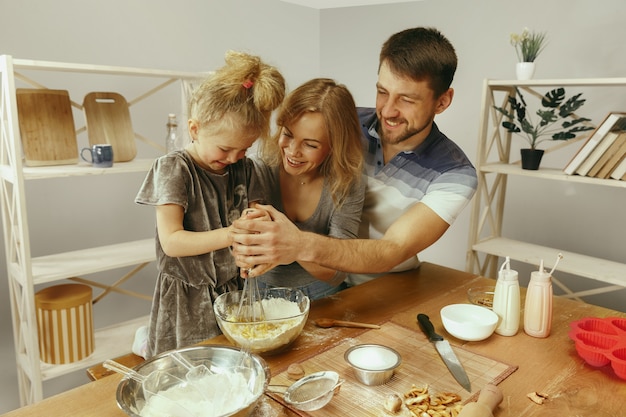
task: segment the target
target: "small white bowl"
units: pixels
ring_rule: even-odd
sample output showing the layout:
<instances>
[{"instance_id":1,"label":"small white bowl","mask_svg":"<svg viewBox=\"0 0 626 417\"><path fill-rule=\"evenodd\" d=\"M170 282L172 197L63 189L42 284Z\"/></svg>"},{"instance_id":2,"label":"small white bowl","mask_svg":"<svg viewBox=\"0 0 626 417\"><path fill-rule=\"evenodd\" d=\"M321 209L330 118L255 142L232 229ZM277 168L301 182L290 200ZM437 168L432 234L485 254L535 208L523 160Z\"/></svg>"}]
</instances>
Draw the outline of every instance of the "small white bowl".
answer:
<instances>
[{"instance_id":1,"label":"small white bowl","mask_svg":"<svg viewBox=\"0 0 626 417\"><path fill-rule=\"evenodd\" d=\"M442 322L446 331L456 338L467 341L479 341L488 338L494 331L498 322L498 315L488 308L470 304L452 304L442 308L440 312Z\"/></svg>"},{"instance_id":2,"label":"small white bowl","mask_svg":"<svg viewBox=\"0 0 626 417\"><path fill-rule=\"evenodd\" d=\"M401 363L401 355L395 350L386 346L375 344L362 344L351 347L344 353L344 359L352 366L355 375L358 381L368 386L381 385L389 381L398 367Z\"/></svg>"}]
</instances>

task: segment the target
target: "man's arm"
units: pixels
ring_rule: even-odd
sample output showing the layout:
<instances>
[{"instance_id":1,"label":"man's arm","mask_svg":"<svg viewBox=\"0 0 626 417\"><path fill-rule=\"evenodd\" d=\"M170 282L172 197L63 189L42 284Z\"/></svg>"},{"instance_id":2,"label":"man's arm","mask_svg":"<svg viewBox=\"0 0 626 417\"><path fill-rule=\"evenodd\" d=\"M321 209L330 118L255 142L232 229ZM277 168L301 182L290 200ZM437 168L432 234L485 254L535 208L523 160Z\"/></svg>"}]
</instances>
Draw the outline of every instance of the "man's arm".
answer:
<instances>
[{"instance_id":1,"label":"man's arm","mask_svg":"<svg viewBox=\"0 0 626 417\"><path fill-rule=\"evenodd\" d=\"M234 250L238 264L288 264L295 261L310 262L342 271L356 273L370 273L385 272L431 245L443 235L449 225L424 204L418 203L396 220L381 239L337 239L308 232L301 231L286 218L283 214L269 206L263 206L270 214L274 221L254 223L246 220L237 220L234 225L235 229L244 229L256 232L256 234L233 234ZM253 275L258 275L256 270Z\"/></svg>"}]
</instances>

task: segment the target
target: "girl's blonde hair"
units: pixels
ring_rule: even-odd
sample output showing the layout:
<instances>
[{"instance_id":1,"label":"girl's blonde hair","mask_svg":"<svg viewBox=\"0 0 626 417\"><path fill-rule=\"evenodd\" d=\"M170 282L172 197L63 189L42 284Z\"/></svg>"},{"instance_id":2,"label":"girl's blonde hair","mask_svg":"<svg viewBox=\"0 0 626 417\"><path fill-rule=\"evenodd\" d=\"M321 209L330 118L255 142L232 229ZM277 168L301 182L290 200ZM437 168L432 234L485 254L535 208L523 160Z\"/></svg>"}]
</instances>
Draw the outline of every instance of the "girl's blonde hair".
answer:
<instances>
[{"instance_id":1,"label":"girl's blonde hair","mask_svg":"<svg viewBox=\"0 0 626 417\"><path fill-rule=\"evenodd\" d=\"M361 180L363 160L361 144L361 130L354 100L350 92L345 86L327 78L317 78L304 83L288 95L278 111L276 122L279 128L270 141L263 144L262 151L262 156L265 162L275 166L281 164L281 154L278 142L283 127L292 123L307 113L318 113L323 116L326 130L330 143L330 153L320 167L320 171L328 183L334 203L340 206L348 194L352 186Z\"/></svg>"},{"instance_id":2,"label":"girl's blonde hair","mask_svg":"<svg viewBox=\"0 0 626 417\"><path fill-rule=\"evenodd\" d=\"M240 129L247 133L256 134L260 138L264 139L269 138L271 114L281 103L285 95L285 81L281 73L275 68L264 63L259 57L240 52L228 51L225 56L225 65L210 76L194 91L189 103L189 117L196 120L202 128L208 127L235 129Z\"/></svg>"}]
</instances>

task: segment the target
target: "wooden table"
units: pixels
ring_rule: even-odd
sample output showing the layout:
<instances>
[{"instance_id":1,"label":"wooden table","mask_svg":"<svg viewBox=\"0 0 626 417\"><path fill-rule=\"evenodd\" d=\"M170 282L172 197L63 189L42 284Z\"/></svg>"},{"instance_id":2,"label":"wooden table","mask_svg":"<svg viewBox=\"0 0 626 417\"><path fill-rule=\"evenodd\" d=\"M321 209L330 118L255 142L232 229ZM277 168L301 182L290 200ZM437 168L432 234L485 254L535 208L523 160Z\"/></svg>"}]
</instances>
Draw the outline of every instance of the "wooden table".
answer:
<instances>
[{"instance_id":1,"label":"wooden table","mask_svg":"<svg viewBox=\"0 0 626 417\"><path fill-rule=\"evenodd\" d=\"M521 330L515 337L504 337L495 334L483 342L465 342L449 337L453 346L461 346L466 350L520 367L500 384L505 399L495 413L496 417L548 416L585 416L604 417L624 415L626 408L626 381L617 378L610 367L594 368L587 365L580 359L568 335L570 322L585 317L626 316L626 314L576 301L555 297L552 332L546 340L530 337ZM344 291L338 295L312 303L306 330L314 327L312 320L323 317L382 324L388 321L405 326L415 326L416 312L428 313L436 327L445 335L438 313L441 307L448 304L467 301L466 290L471 287L494 284L494 280L424 262L419 270L388 275L362 285ZM112 375L8 413L4 417L42 416L125 416L116 404L115 391L121 376ZM289 364L303 360L324 347L314 343L306 343L306 338L300 337L289 351L278 356L266 358L273 375L283 372ZM297 415L267 397L264 403L270 408L263 410L263 415L290 416ZM531 402L525 395L535 391L547 394L550 398L542 406ZM346 339L362 333L363 329L332 329ZM205 343L227 344L226 339L221 336Z\"/></svg>"}]
</instances>

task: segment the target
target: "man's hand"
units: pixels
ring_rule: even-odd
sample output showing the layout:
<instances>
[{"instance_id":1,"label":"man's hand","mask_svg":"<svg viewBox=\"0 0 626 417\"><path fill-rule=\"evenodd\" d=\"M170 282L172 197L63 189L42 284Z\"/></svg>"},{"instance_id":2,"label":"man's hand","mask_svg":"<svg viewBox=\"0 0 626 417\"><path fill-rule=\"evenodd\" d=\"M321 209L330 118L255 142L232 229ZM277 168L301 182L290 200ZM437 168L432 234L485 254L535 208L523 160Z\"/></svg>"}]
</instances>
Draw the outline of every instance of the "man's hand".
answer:
<instances>
[{"instance_id":1,"label":"man's hand","mask_svg":"<svg viewBox=\"0 0 626 417\"><path fill-rule=\"evenodd\" d=\"M232 237L233 241L233 252L237 265L243 268L247 268L251 265L258 265L251 270L251 276L257 276L279 264L289 264L297 260L299 251L303 247L299 244L300 238L300 230L282 213L269 205L257 205L256 208L267 211L272 221L259 221L244 215L233 223Z\"/></svg>"}]
</instances>

